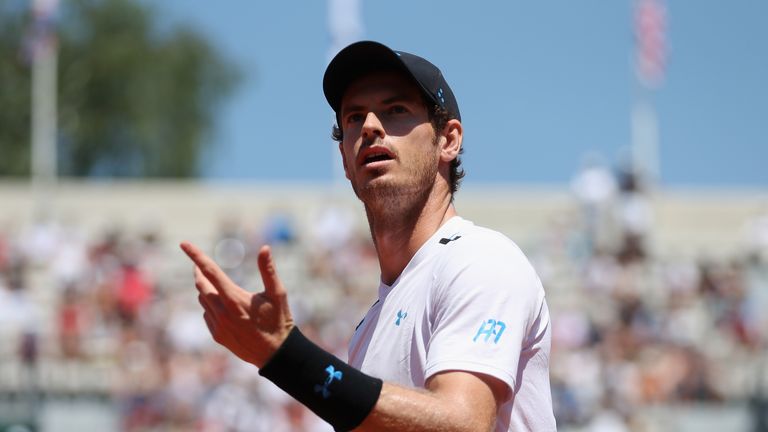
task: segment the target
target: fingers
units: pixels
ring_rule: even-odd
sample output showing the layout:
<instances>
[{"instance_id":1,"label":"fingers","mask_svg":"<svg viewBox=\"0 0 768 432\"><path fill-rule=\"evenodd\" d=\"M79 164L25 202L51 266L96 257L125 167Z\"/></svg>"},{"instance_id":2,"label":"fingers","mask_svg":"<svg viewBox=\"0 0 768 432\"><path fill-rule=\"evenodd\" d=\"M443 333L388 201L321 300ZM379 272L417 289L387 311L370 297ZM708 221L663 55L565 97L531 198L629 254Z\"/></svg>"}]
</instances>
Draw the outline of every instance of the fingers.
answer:
<instances>
[{"instance_id":1,"label":"fingers","mask_svg":"<svg viewBox=\"0 0 768 432\"><path fill-rule=\"evenodd\" d=\"M194 269L194 274L195 286L201 295L205 296L213 294L217 294L217 290L203 274L199 267L195 266Z\"/></svg>"},{"instance_id":2,"label":"fingers","mask_svg":"<svg viewBox=\"0 0 768 432\"><path fill-rule=\"evenodd\" d=\"M215 321L212 315L206 311L203 315L204 320L208 329L212 336L216 337L214 336L217 334Z\"/></svg>"},{"instance_id":3,"label":"fingers","mask_svg":"<svg viewBox=\"0 0 768 432\"><path fill-rule=\"evenodd\" d=\"M195 267L194 274L195 272L195 285L199 292L198 299L200 304L208 314L215 317L216 314L222 313L223 306L219 294L211 283L207 280L198 267Z\"/></svg>"},{"instance_id":4,"label":"fingers","mask_svg":"<svg viewBox=\"0 0 768 432\"><path fill-rule=\"evenodd\" d=\"M265 288L265 294L271 298L286 296L286 291L282 283L277 274L276 268L271 254L271 250L269 246L265 245L260 250L258 256L258 265Z\"/></svg>"},{"instance_id":5,"label":"fingers","mask_svg":"<svg viewBox=\"0 0 768 432\"><path fill-rule=\"evenodd\" d=\"M209 330L214 341L223 346L227 347L226 340L226 336L222 328L222 323L216 318L215 314L206 311L203 315L206 325Z\"/></svg>"},{"instance_id":6,"label":"fingers","mask_svg":"<svg viewBox=\"0 0 768 432\"><path fill-rule=\"evenodd\" d=\"M229 298L235 298L235 285L221 268L210 258L198 248L194 245L188 242L181 242L180 247L195 264L208 284L202 283L203 287L209 286L219 293ZM198 276L196 270L196 287ZM198 286L198 290L202 289Z\"/></svg>"}]
</instances>

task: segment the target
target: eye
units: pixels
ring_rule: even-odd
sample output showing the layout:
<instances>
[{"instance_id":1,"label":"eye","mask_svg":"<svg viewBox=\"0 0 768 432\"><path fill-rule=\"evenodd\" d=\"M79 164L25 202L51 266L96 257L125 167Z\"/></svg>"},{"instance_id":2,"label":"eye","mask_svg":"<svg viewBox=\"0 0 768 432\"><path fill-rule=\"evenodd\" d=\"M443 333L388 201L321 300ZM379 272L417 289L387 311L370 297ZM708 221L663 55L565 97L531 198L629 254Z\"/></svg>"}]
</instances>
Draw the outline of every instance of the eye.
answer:
<instances>
[{"instance_id":1,"label":"eye","mask_svg":"<svg viewBox=\"0 0 768 432\"><path fill-rule=\"evenodd\" d=\"M387 111L391 114L403 114L408 112L407 108L405 106L401 105L392 105Z\"/></svg>"},{"instance_id":2,"label":"eye","mask_svg":"<svg viewBox=\"0 0 768 432\"><path fill-rule=\"evenodd\" d=\"M364 116L360 113L351 113L346 116L345 121L346 124L352 124L357 123L363 121Z\"/></svg>"}]
</instances>

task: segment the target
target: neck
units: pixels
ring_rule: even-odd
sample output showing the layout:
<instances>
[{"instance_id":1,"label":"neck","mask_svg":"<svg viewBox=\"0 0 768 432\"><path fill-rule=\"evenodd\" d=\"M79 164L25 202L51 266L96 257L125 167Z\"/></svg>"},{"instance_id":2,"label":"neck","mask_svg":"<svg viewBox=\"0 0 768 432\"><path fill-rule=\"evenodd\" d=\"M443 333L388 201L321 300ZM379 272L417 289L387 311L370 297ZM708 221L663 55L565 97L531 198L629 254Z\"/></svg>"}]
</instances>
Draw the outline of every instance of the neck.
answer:
<instances>
[{"instance_id":1,"label":"neck","mask_svg":"<svg viewBox=\"0 0 768 432\"><path fill-rule=\"evenodd\" d=\"M375 206L365 205L366 212L380 265L382 282L390 286L399 276L421 246L446 222L457 213L451 202L451 194L436 194L434 189L425 197L408 200L403 197L394 206L391 201L384 205Z\"/></svg>"}]
</instances>

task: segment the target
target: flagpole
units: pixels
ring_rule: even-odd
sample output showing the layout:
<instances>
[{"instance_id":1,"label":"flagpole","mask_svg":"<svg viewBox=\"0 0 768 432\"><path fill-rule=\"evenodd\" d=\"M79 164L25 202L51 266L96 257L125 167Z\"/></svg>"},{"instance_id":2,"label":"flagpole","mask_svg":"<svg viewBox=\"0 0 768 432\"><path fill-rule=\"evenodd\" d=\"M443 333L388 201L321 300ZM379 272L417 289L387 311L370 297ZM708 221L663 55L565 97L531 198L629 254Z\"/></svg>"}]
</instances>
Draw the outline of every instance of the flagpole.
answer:
<instances>
[{"instance_id":1,"label":"flagpole","mask_svg":"<svg viewBox=\"0 0 768 432\"><path fill-rule=\"evenodd\" d=\"M653 92L663 83L666 58L666 38L667 12L664 0L635 0L635 23L636 49L635 68L638 84L631 114L631 124L632 151L631 158L632 170L644 187L656 187L661 179L661 171L659 153L659 130L657 114L652 99Z\"/></svg>"},{"instance_id":2,"label":"flagpole","mask_svg":"<svg viewBox=\"0 0 768 432\"><path fill-rule=\"evenodd\" d=\"M57 147L56 143L57 127L57 79L58 47L53 18L56 12L58 0L34 0L32 7L34 17L32 47L32 69L31 156L31 182L36 199L37 215L47 215L50 210L52 193L57 181Z\"/></svg>"},{"instance_id":3,"label":"flagpole","mask_svg":"<svg viewBox=\"0 0 768 432\"><path fill-rule=\"evenodd\" d=\"M360 39L364 31L360 0L327 0L327 17L331 43L328 49L326 62L329 62L344 47ZM345 182L345 175L337 144L333 142L330 148L332 179L334 194L341 190ZM333 122L337 121L334 116Z\"/></svg>"}]
</instances>

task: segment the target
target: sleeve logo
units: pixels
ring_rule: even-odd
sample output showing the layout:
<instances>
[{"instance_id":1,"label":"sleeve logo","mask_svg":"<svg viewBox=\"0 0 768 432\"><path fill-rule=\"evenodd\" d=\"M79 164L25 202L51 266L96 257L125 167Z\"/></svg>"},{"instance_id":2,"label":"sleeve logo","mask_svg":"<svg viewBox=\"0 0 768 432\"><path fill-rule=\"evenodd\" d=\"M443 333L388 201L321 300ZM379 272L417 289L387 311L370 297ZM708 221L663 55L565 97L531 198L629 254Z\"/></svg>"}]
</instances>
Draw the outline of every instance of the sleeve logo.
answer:
<instances>
[{"instance_id":1,"label":"sleeve logo","mask_svg":"<svg viewBox=\"0 0 768 432\"><path fill-rule=\"evenodd\" d=\"M494 344L498 343L507 325L503 322L492 319L488 319L488 320L481 323L481 325L473 339L473 342L477 342L478 338L484 335L483 342L488 342L492 336L496 336L493 340Z\"/></svg>"}]
</instances>

